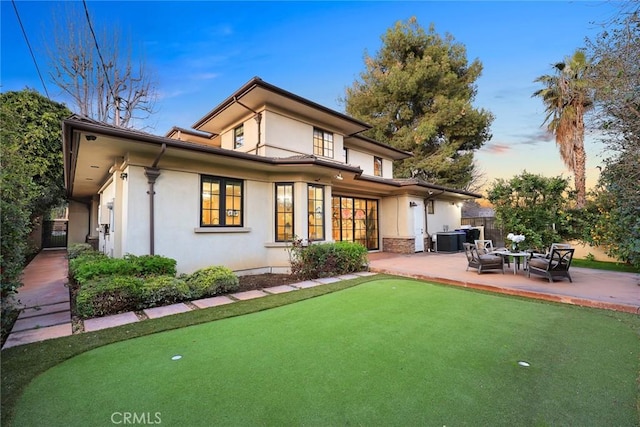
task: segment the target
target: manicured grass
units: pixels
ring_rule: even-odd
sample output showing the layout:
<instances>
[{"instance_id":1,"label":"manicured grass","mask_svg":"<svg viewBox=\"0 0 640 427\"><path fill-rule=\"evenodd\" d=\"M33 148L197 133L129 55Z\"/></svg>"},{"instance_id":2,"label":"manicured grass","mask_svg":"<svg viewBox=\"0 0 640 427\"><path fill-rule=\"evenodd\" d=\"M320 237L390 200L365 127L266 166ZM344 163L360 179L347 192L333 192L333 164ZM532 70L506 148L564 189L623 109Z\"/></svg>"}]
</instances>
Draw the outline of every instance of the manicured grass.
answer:
<instances>
[{"instance_id":1,"label":"manicured grass","mask_svg":"<svg viewBox=\"0 0 640 427\"><path fill-rule=\"evenodd\" d=\"M33 380L17 403L13 425L78 425L107 425L127 412L168 425L638 425L639 318L633 315L532 301L441 286L406 279L384 278L315 298L251 314L150 335L97 348L58 364ZM528 361L531 367L520 367L517 361ZM181 360L170 360L175 355L182 355Z\"/></svg>"},{"instance_id":2,"label":"manicured grass","mask_svg":"<svg viewBox=\"0 0 640 427\"><path fill-rule=\"evenodd\" d=\"M579 267L613 271L635 273L639 273L640 271L632 266L627 264L601 261L581 259L576 259L574 258L572 262L572 266Z\"/></svg>"}]
</instances>

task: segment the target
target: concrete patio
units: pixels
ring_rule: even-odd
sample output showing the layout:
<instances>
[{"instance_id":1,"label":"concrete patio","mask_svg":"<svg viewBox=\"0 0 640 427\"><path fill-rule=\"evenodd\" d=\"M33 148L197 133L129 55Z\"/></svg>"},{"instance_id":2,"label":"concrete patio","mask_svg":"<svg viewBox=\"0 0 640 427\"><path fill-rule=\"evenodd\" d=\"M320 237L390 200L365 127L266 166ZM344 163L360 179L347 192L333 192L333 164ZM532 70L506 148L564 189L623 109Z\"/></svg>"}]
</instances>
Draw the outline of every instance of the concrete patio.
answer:
<instances>
[{"instance_id":1,"label":"concrete patio","mask_svg":"<svg viewBox=\"0 0 640 427\"><path fill-rule=\"evenodd\" d=\"M551 282L540 276L527 277L526 272L520 269L514 274L513 269L506 266L504 274L499 271L493 270L479 274L472 268L466 271L467 261L464 253L436 253L432 252L407 255L380 252L369 254L371 271L435 281L446 284L538 299L640 314L640 274L616 272L575 267L569 268L573 283L565 279Z\"/></svg>"}]
</instances>

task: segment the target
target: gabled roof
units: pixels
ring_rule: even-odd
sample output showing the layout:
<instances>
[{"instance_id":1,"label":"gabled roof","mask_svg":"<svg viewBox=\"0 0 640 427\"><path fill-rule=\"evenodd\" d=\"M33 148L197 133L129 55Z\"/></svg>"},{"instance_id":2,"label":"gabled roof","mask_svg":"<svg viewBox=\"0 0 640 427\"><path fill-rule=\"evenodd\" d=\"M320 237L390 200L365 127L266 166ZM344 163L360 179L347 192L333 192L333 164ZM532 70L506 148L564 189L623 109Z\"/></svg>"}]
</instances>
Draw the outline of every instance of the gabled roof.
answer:
<instances>
[{"instance_id":1,"label":"gabled roof","mask_svg":"<svg viewBox=\"0 0 640 427\"><path fill-rule=\"evenodd\" d=\"M214 133L221 133L225 127L246 116L248 112L257 112L266 105L274 106L281 110L289 112L297 116L307 118L314 123L340 132L345 135L352 135L370 129L372 126L364 122L316 103L268 83L258 77L254 77L229 97L199 120L192 125L193 129Z\"/></svg>"}]
</instances>

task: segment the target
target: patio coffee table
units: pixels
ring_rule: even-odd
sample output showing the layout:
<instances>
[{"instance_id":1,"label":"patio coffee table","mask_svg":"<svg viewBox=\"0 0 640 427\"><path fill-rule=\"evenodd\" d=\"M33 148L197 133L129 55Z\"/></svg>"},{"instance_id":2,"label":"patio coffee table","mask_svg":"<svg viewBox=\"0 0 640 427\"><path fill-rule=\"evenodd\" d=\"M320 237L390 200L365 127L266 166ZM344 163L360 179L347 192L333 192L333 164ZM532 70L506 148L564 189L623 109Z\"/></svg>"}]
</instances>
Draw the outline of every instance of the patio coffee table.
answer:
<instances>
[{"instance_id":1,"label":"patio coffee table","mask_svg":"<svg viewBox=\"0 0 640 427\"><path fill-rule=\"evenodd\" d=\"M491 253L499 254L503 256L509 256L514 257L513 268L513 272L515 276L516 271L520 264L520 257L523 261L523 270L527 270L528 259L531 253L527 252L511 252L507 250L502 251L495 251Z\"/></svg>"}]
</instances>

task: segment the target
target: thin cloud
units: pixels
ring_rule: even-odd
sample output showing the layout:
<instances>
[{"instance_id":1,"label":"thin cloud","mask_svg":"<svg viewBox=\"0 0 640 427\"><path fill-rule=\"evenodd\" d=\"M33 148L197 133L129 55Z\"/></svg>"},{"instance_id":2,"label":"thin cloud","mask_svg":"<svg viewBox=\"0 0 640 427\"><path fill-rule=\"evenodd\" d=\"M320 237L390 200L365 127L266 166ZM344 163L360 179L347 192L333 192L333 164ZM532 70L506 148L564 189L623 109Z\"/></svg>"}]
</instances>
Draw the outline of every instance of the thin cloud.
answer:
<instances>
[{"instance_id":1,"label":"thin cloud","mask_svg":"<svg viewBox=\"0 0 640 427\"><path fill-rule=\"evenodd\" d=\"M520 139L517 144L528 145L537 145L541 143L546 143L550 142L554 140L554 134L545 130L540 130L530 134L517 135Z\"/></svg>"},{"instance_id":2,"label":"thin cloud","mask_svg":"<svg viewBox=\"0 0 640 427\"><path fill-rule=\"evenodd\" d=\"M192 75L192 79L197 80L211 80L216 78L220 76L220 74L218 73L208 73L204 72L206 73L200 73Z\"/></svg>"},{"instance_id":3,"label":"thin cloud","mask_svg":"<svg viewBox=\"0 0 640 427\"><path fill-rule=\"evenodd\" d=\"M493 154L504 154L510 151L511 150L511 146L504 144L496 143L492 143L484 146L483 149Z\"/></svg>"}]
</instances>

